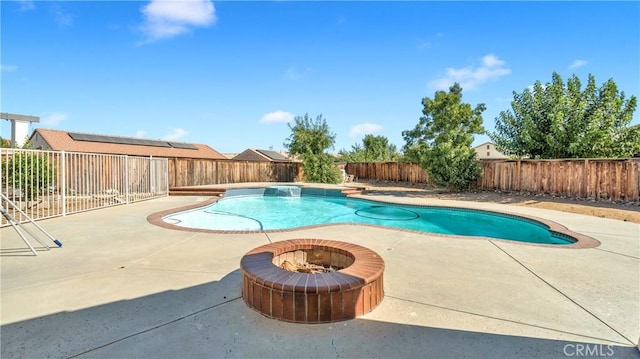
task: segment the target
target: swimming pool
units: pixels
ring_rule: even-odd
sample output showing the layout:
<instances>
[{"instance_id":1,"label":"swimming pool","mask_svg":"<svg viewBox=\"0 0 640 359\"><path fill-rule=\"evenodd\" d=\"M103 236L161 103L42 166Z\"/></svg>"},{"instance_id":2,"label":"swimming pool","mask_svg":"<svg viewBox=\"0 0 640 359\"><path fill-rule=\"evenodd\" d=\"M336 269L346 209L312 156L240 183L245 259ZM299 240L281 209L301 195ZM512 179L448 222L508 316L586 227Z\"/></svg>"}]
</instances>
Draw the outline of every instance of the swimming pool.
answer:
<instances>
[{"instance_id":1,"label":"swimming pool","mask_svg":"<svg viewBox=\"0 0 640 359\"><path fill-rule=\"evenodd\" d=\"M448 235L484 237L539 244L566 245L575 243L576 239L569 235L551 230L548 225L535 220L509 214L461 208L393 204L356 198L348 198L338 190L311 188L303 188L292 186L277 186L264 188L238 189L228 190L223 198L207 206L175 213L162 217L163 222L180 227L219 231L274 231L329 224L360 224Z\"/></svg>"}]
</instances>

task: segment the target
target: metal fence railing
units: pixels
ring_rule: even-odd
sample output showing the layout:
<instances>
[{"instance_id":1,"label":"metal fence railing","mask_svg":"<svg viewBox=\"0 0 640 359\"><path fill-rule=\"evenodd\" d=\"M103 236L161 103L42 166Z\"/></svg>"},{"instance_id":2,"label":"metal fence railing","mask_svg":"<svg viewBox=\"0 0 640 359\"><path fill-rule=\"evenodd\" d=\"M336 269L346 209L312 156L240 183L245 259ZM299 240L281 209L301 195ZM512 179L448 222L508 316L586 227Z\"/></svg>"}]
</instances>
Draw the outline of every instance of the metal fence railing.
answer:
<instances>
[{"instance_id":1,"label":"metal fence railing","mask_svg":"<svg viewBox=\"0 0 640 359\"><path fill-rule=\"evenodd\" d=\"M137 157L120 155L4 148L0 148L0 189L2 194L23 212L35 220L59 216L110 206L125 204L168 195L168 162L166 158ZM1 206L20 223L27 220L23 214L8 203L2 199ZM0 228L9 224L4 215L1 219Z\"/></svg>"}]
</instances>

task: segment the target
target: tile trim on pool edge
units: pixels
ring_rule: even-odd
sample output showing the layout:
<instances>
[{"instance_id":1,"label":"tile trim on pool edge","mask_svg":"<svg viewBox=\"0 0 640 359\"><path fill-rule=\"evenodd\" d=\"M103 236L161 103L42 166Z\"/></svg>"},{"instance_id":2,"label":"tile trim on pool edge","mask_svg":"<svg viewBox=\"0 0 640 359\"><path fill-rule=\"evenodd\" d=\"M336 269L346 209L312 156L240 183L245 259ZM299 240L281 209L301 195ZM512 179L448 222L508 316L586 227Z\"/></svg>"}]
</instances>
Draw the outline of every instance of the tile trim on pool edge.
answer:
<instances>
[{"instance_id":1,"label":"tile trim on pool edge","mask_svg":"<svg viewBox=\"0 0 640 359\"><path fill-rule=\"evenodd\" d=\"M441 237L448 238L475 240L492 240L529 246L571 249L585 249L598 247L601 243L595 238L570 230L566 227L556 222L542 218L528 215L464 207L458 207L447 205L424 205L400 203L389 201L372 200L361 195L353 198L358 198L373 202L384 203L426 208L439 208L491 213L539 223L547 227L550 232L575 239L576 242L569 244L541 244L479 236L461 236L435 233L367 224L351 223L335 223L306 226L289 229L267 230L217 230L183 227L168 223L163 220L164 217L175 213L182 212L210 205L222 198L216 197L191 205L174 208L150 214L147 218L148 223L164 228L189 232L220 234L245 234L290 232L337 225L362 226Z\"/></svg>"}]
</instances>

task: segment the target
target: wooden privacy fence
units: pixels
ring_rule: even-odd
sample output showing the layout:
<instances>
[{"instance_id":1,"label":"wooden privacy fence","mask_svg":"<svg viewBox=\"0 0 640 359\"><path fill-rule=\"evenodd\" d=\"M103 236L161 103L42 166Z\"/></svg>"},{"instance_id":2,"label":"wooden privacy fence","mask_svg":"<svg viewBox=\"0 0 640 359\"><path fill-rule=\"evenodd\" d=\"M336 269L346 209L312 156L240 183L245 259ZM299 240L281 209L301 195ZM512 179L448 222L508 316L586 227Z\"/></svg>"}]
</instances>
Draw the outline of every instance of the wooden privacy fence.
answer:
<instances>
[{"instance_id":1,"label":"wooden privacy fence","mask_svg":"<svg viewBox=\"0 0 640 359\"><path fill-rule=\"evenodd\" d=\"M558 160L525 160L503 161L482 161L482 175L478 182L478 187L482 189L548 194L579 198L602 199L618 201L640 201L640 159L562 159Z\"/></svg>"},{"instance_id":2,"label":"wooden privacy fence","mask_svg":"<svg viewBox=\"0 0 640 359\"><path fill-rule=\"evenodd\" d=\"M475 186L479 189L548 194L578 198L586 198L636 202L640 200L640 159L562 159L558 160L482 160L482 174ZM412 163L382 162L380 163L348 163L345 167L346 172L361 180L386 181L418 183L430 183L427 173L419 165Z\"/></svg>"},{"instance_id":3,"label":"wooden privacy fence","mask_svg":"<svg viewBox=\"0 0 640 359\"><path fill-rule=\"evenodd\" d=\"M346 163L345 170L348 175L352 175L357 179L362 179L380 181L411 182L409 183L429 183L428 175L425 170L421 168L418 164L412 163L386 162L372 162L368 163Z\"/></svg>"},{"instance_id":4,"label":"wooden privacy fence","mask_svg":"<svg viewBox=\"0 0 640 359\"><path fill-rule=\"evenodd\" d=\"M169 187L173 188L178 187L247 182L294 182L300 180L299 173L299 163L291 162L268 162L221 160L169 158Z\"/></svg>"}]
</instances>

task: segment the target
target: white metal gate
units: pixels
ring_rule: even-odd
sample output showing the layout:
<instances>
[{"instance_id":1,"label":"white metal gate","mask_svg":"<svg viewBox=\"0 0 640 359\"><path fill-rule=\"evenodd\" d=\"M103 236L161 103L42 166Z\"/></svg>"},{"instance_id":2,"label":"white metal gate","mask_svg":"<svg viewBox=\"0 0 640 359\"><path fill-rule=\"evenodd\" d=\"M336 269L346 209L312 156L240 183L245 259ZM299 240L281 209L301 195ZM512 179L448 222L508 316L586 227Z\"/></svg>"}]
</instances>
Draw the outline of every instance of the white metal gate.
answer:
<instances>
[{"instance_id":1,"label":"white metal gate","mask_svg":"<svg viewBox=\"0 0 640 359\"><path fill-rule=\"evenodd\" d=\"M34 220L53 217L160 197L168 196L168 162L166 158L159 158L74 152L0 148L0 189L3 194ZM26 221L22 214L14 210L11 214L19 221ZM10 225L4 217L0 226ZM5 204L1 204L5 208L11 208Z\"/></svg>"}]
</instances>

